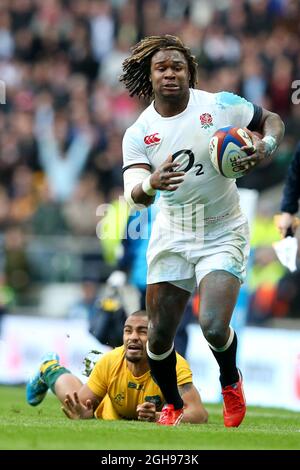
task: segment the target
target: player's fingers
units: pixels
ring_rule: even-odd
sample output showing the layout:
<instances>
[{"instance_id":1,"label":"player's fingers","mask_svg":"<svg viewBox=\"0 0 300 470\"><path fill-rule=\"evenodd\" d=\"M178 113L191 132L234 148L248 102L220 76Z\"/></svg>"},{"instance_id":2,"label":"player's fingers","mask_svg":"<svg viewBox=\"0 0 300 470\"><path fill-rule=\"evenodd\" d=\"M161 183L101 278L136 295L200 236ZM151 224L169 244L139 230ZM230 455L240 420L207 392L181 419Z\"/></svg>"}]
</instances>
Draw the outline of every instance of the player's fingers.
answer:
<instances>
[{"instance_id":1,"label":"player's fingers","mask_svg":"<svg viewBox=\"0 0 300 470\"><path fill-rule=\"evenodd\" d=\"M251 167L250 162L240 162L239 165L239 170L249 170Z\"/></svg>"},{"instance_id":2,"label":"player's fingers","mask_svg":"<svg viewBox=\"0 0 300 470\"><path fill-rule=\"evenodd\" d=\"M80 404L79 398L77 392L74 392L73 394L75 403L78 404Z\"/></svg>"},{"instance_id":3,"label":"player's fingers","mask_svg":"<svg viewBox=\"0 0 300 470\"><path fill-rule=\"evenodd\" d=\"M65 399L64 401L64 405L66 408L67 409L70 411L74 408L73 407L68 399Z\"/></svg>"},{"instance_id":4,"label":"player's fingers","mask_svg":"<svg viewBox=\"0 0 300 470\"><path fill-rule=\"evenodd\" d=\"M241 147L241 150L245 152L245 153L250 156L254 154L255 154L256 151L256 147L253 145L249 146L245 146Z\"/></svg>"},{"instance_id":5,"label":"player's fingers","mask_svg":"<svg viewBox=\"0 0 300 470\"><path fill-rule=\"evenodd\" d=\"M146 402L141 405L140 404L139 410L137 406L137 411L142 415L148 416L152 414L154 410L155 412L156 410L156 408L154 404L150 402Z\"/></svg>"},{"instance_id":6,"label":"player's fingers","mask_svg":"<svg viewBox=\"0 0 300 470\"><path fill-rule=\"evenodd\" d=\"M240 159L239 160L239 164L241 164L248 163L246 164L253 162L255 164L259 162L259 157L258 159L257 155L251 155L253 156L243 157Z\"/></svg>"},{"instance_id":7,"label":"player's fingers","mask_svg":"<svg viewBox=\"0 0 300 470\"><path fill-rule=\"evenodd\" d=\"M137 413L139 413L143 412L143 411L145 408L145 403L138 405L136 411L137 409Z\"/></svg>"},{"instance_id":8,"label":"player's fingers","mask_svg":"<svg viewBox=\"0 0 300 470\"><path fill-rule=\"evenodd\" d=\"M139 415L140 416L146 420L150 421L154 421L155 419L156 406L152 403L147 404L149 405L142 407L144 408L140 410Z\"/></svg>"},{"instance_id":9,"label":"player's fingers","mask_svg":"<svg viewBox=\"0 0 300 470\"><path fill-rule=\"evenodd\" d=\"M255 152L256 150L256 146L252 144L253 145L245 145L241 147L241 150L247 151L251 151Z\"/></svg>"},{"instance_id":10,"label":"player's fingers","mask_svg":"<svg viewBox=\"0 0 300 470\"><path fill-rule=\"evenodd\" d=\"M72 419L70 414L69 413L67 409L62 406L61 409L66 416L67 418Z\"/></svg>"},{"instance_id":11,"label":"player's fingers","mask_svg":"<svg viewBox=\"0 0 300 470\"><path fill-rule=\"evenodd\" d=\"M167 175L173 177L181 177L185 176L185 172L181 171L177 171L171 172L170 171L166 172Z\"/></svg>"},{"instance_id":12,"label":"player's fingers","mask_svg":"<svg viewBox=\"0 0 300 470\"><path fill-rule=\"evenodd\" d=\"M91 400L87 400L86 402L86 406L90 411L92 408L92 404Z\"/></svg>"},{"instance_id":13,"label":"player's fingers","mask_svg":"<svg viewBox=\"0 0 300 470\"><path fill-rule=\"evenodd\" d=\"M138 416L138 420L140 421L144 421L147 420L148 416L149 415L144 414L146 413L139 412Z\"/></svg>"},{"instance_id":14,"label":"player's fingers","mask_svg":"<svg viewBox=\"0 0 300 470\"><path fill-rule=\"evenodd\" d=\"M74 400L65 399L64 402L64 406L72 413L73 413L75 409L76 411L76 406L74 402L72 401Z\"/></svg>"},{"instance_id":15,"label":"player's fingers","mask_svg":"<svg viewBox=\"0 0 300 470\"><path fill-rule=\"evenodd\" d=\"M253 159L257 159L257 152L252 152L244 151L245 154L247 154L240 159L249 159L247 160Z\"/></svg>"},{"instance_id":16,"label":"player's fingers","mask_svg":"<svg viewBox=\"0 0 300 470\"><path fill-rule=\"evenodd\" d=\"M140 416L139 415L138 420L143 421L149 422L153 419L149 416Z\"/></svg>"},{"instance_id":17,"label":"player's fingers","mask_svg":"<svg viewBox=\"0 0 300 470\"><path fill-rule=\"evenodd\" d=\"M254 135L247 127L243 127L244 132L246 132L252 139L254 136Z\"/></svg>"},{"instance_id":18,"label":"player's fingers","mask_svg":"<svg viewBox=\"0 0 300 470\"><path fill-rule=\"evenodd\" d=\"M68 404L72 406L73 407L74 405L72 397L68 394L66 394L65 403L68 402Z\"/></svg>"},{"instance_id":19,"label":"player's fingers","mask_svg":"<svg viewBox=\"0 0 300 470\"><path fill-rule=\"evenodd\" d=\"M240 168L243 169L247 170L256 166L257 164L257 162L253 161L246 161L248 162L244 162L240 164Z\"/></svg>"},{"instance_id":20,"label":"player's fingers","mask_svg":"<svg viewBox=\"0 0 300 470\"><path fill-rule=\"evenodd\" d=\"M176 178L170 177L169 179L168 177L167 184L177 185L184 181L184 178Z\"/></svg>"},{"instance_id":21,"label":"player's fingers","mask_svg":"<svg viewBox=\"0 0 300 470\"><path fill-rule=\"evenodd\" d=\"M164 175L162 175L160 180L161 184L169 185L172 184L179 184L184 181L184 177L183 176L179 177L174 177L172 174L168 173Z\"/></svg>"},{"instance_id":22,"label":"player's fingers","mask_svg":"<svg viewBox=\"0 0 300 470\"><path fill-rule=\"evenodd\" d=\"M167 163L172 162L172 157L173 159L172 154L171 154L169 155L168 155L167 159L164 161Z\"/></svg>"},{"instance_id":23,"label":"player's fingers","mask_svg":"<svg viewBox=\"0 0 300 470\"><path fill-rule=\"evenodd\" d=\"M145 402L143 405L143 407L146 409L150 409L148 410L153 409L155 408L155 407L154 403L149 402Z\"/></svg>"},{"instance_id":24,"label":"player's fingers","mask_svg":"<svg viewBox=\"0 0 300 470\"><path fill-rule=\"evenodd\" d=\"M162 168L163 168L163 171L170 171L174 168L178 168L176 167L180 166L180 163L175 162L171 162L171 163L164 164Z\"/></svg>"},{"instance_id":25,"label":"player's fingers","mask_svg":"<svg viewBox=\"0 0 300 470\"><path fill-rule=\"evenodd\" d=\"M179 178L183 180L185 175L185 173L179 172L174 173L168 172L164 172L164 173L160 175L160 181L163 182L169 183L171 179L175 178Z\"/></svg>"}]
</instances>

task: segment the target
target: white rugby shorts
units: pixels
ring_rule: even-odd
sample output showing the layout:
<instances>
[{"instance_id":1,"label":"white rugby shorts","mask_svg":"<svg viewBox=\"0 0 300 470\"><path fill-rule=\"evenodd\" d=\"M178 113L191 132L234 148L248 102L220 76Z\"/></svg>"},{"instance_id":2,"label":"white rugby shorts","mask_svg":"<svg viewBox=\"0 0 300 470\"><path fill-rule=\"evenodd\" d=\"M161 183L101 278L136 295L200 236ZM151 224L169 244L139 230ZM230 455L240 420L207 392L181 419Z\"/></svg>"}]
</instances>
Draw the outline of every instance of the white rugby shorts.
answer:
<instances>
[{"instance_id":1,"label":"white rugby shorts","mask_svg":"<svg viewBox=\"0 0 300 470\"><path fill-rule=\"evenodd\" d=\"M243 215L233 220L222 220L222 223L208 223L205 229L199 234L181 232L175 233L170 231L166 226L163 216L159 212L153 225L147 253L148 272L147 277L147 284L152 284L160 282L168 282L190 292L194 291L195 287L199 285L204 276L215 270L224 270L237 277L243 284L246 274L246 266L249 254L249 232L248 223Z\"/></svg>"}]
</instances>

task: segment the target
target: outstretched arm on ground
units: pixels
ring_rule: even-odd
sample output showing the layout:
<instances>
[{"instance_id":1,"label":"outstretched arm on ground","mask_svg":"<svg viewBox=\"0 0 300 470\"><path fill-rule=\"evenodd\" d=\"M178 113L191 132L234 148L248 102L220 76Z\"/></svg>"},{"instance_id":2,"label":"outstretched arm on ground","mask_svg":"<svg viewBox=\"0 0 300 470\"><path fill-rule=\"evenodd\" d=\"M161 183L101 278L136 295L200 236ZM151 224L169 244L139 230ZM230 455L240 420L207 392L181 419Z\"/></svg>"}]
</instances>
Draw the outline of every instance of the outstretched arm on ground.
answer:
<instances>
[{"instance_id":1,"label":"outstretched arm on ground","mask_svg":"<svg viewBox=\"0 0 300 470\"><path fill-rule=\"evenodd\" d=\"M57 380L55 384L55 394L62 404L62 410L69 419L90 419L94 417L94 412L103 398L97 396L91 391L87 385L83 385L81 381L75 376L71 374L62 374Z\"/></svg>"}]
</instances>

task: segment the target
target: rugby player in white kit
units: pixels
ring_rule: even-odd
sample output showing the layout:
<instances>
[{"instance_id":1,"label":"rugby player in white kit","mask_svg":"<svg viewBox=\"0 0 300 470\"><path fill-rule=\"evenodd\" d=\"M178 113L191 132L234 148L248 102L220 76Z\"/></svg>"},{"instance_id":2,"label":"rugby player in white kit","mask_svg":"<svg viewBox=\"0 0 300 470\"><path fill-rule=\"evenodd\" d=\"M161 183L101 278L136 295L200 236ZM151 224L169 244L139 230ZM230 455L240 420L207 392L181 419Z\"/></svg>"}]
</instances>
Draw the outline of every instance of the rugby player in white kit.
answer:
<instances>
[{"instance_id":1,"label":"rugby player in white kit","mask_svg":"<svg viewBox=\"0 0 300 470\"><path fill-rule=\"evenodd\" d=\"M160 210L153 227L147 254L148 270L146 304L150 323L147 347L147 352L152 375L162 390L166 402L158 424L165 425L178 425L184 413L184 404L178 391L176 377L176 359L173 341L179 323L189 297L196 285L199 290L201 302L199 320L202 331L219 366L223 400L223 414L225 427L238 427L245 415L246 406L243 390L241 373L236 365L237 338L230 322L241 284L245 276L245 270L249 249L248 225L239 205L239 198L235 180L226 178L216 172L209 158L208 146L211 136L218 128L230 125L247 128L262 134L262 140L253 134L254 146L246 149L248 156L243 159L242 165L248 168L271 156L281 141L284 133L284 126L278 115L257 106L236 95L227 92L211 93L194 89L196 83L197 65L189 50L177 37L166 35L145 38L132 49L132 54L123 62L123 74L121 78L131 95L152 99L151 103L132 126L128 128L123 139L124 181L125 198L131 206L138 204L148 206L154 201L156 190L160 191Z\"/></svg>"}]
</instances>

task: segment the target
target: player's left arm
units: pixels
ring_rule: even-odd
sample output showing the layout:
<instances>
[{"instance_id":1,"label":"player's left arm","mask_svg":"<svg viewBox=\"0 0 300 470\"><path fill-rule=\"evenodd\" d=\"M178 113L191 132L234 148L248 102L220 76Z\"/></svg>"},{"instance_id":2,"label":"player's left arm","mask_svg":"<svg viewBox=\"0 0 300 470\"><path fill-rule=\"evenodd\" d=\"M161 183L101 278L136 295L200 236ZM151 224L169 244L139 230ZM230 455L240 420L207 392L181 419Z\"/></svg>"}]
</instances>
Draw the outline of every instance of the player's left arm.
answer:
<instances>
[{"instance_id":1,"label":"player's left arm","mask_svg":"<svg viewBox=\"0 0 300 470\"><path fill-rule=\"evenodd\" d=\"M208 417L208 413L204 407L201 400L199 393L193 384L190 382L179 386L179 392L181 396L184 403L184 412L182 422L196 424L200 424L207 423ZM155 404L150 402L146 402L137 406L138 420L151 422L158 421L161 413L156 411Z\"/></svg>"},{"instance_id":2,"label":"player's left arm","mask_svg":"<svg viewBox=\"0 0 300 470\"><path fill-rule=\"evenodd\" d=\"M199 393L193 384L190 382L179 386L179 392L184 403L184 412L182 422L196 424L200 424L207 423L208 417L208 413L204 407L201 400ZM138 420L151 422L158 421L161 413L156 411L155 403L146 402L137 406Z\"/></svg>"},{"instance_id":3,"label":"player's left arm","mask_svg":"<svg viewBox=\"0 0 300 470\"><path fill-rule=\"evenodd\" d=\"M260 107L261 111L260 116L256 121L248 130L253 140L253 146L242 147L250 156L242 158L240 163L249 163L253 166L265 159L273 155L283 138L285 128L284 124L279 115ZM251 131L257 132L263 136L260 138Z\"/></svg>"},{"instance_id":4,"label":"player's left arm","mask_svg":"<svg viewBox=\"0 0 300 470\"><path fill-rule=\"evenodd\" d=\"M188 423L197 424L207 423L208 417L208 413L204 407L202 403L200 395L194 384L190 382L179 386L179 392L184 403L184 412L182 422Z\"/></svg>"}]
</instances>

